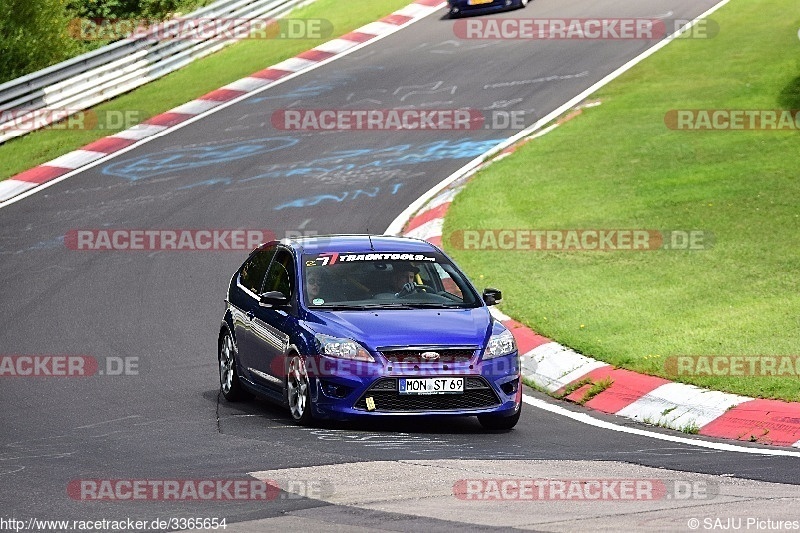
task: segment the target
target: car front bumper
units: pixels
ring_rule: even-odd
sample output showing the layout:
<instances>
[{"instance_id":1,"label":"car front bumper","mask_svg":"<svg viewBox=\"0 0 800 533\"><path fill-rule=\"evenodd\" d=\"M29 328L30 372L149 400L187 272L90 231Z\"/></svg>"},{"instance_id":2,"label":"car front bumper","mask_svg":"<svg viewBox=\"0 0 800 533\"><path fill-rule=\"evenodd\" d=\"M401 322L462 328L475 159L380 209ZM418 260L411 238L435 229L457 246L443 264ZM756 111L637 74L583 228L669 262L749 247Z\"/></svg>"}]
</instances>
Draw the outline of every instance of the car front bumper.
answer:
<instances>
[{"instance_id":1,"label":"car front bumper","mask_svg":"<svg viewBox=\"0 0 800 533\"><path fill-rule=\"evenodd\" d=\"M385 366L379 363L336 362L332 370L311 376L313 413L316 418L343 420L366 417L407 416L464 416L488 414L500 416L511 416L519 409L521 398L520 364L517 352L509 355L484 361L443 365L413 364ZM465 381L463 394L407 395L399 393L397 382L400 377L407 378L462 377Z\"/></svg>"},{"instance_id":2,"label":"car front bumper","mask_svg":"<svg viewBox=\"0 0 800 533\"><path fill-rule=\"evenodd\" d=\"M521 6L520 0L494 0L493 2L486 4L469 5L468 1L461 1L449 2L448 6L451 14L479 15L498 12Z\"/></svg>"}]
</instances>

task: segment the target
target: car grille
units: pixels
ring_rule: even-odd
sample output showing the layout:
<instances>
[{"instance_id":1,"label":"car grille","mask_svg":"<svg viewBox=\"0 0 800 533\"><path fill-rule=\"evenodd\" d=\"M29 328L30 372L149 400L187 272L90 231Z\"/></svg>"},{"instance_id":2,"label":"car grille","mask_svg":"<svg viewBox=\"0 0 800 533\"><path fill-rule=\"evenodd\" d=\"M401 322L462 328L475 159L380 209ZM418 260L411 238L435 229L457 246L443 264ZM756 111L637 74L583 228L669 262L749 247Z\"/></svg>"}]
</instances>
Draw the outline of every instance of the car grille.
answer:
<instances>
[{"instance_id":1,"label":"car grille","mask_svg":"<svg viewBox=\"0 0 800 533\"><path fill-rule=\"evenodd\" d=\"M465 379L465 389L463 394L417 395L402 395L398 393L397 378L384 378L377 381L355 404L353 408L367 410L366 398L371 396L376 404L373 412L430 411L439 411L488 408L499 405L500 401L497 395L483 378L475 377L470 377Z\"/></svg>"},{"instance_id":2,"label":"car grille","mask_svg":"<svg viewBox=\"0 0 800 533\"><path fill-rule=\"evenodd\" d=\"M412 350L403 349L399 350L385 350L380 352L389 362L394 363L466 363L471 361L475 353L475 349L442 349L420 350ZM436 352L441 356L437 359L433 360L427 360L422 357L422 354L427 352Z\"/></svg>"}]
</instances>

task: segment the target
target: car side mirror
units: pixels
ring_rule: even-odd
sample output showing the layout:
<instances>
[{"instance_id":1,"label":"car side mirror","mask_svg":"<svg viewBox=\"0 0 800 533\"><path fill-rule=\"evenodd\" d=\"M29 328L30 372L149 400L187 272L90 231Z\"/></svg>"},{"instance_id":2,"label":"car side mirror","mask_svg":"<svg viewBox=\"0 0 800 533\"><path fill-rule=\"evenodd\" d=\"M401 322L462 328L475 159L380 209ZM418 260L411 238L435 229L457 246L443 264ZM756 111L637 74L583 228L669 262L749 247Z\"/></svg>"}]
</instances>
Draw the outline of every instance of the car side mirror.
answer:
<instances>
[{"instance_id":1,"label":"car side mirror","mask_svg":"<svg viewBox=\"0 0 800 533\"><path fill-rule=\"evenodd\" d=\"M269 292L262 293L259 297L259 305L265 307L280 306L284 306L289 304L289 300L282 292L278 291L267 291Z\"/></svg>"},{"instance_id":2,"label":"car side mirror","mask_svg":"<svg viewBox=\"0 0 800 533\"><path fill-rule=\"evenodd\" d=\"M484 303L489 306L495 305L502 301L502 294L500 290L493 288L485 288L482 295Z\"/></svg>"}]
</instances>

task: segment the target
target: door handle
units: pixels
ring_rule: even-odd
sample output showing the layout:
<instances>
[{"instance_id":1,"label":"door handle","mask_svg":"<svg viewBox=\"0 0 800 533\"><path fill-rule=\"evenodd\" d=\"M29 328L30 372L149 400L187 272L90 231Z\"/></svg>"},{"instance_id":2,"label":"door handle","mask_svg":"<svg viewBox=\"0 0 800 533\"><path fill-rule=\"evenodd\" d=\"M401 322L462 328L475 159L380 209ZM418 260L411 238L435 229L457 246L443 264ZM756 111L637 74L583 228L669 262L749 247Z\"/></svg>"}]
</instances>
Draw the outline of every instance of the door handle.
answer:
<instances>
[{"instance_id":1,"label":"door handle","mask_svg":"<svg viewBox=\"0 0 800 533\"><path fill-rule=\"evenodd\" d=\"M246 315L249 320L253 320L254 316L254 313L252 311L248 311L246 314Z\"/></svg>"}]
</instances>

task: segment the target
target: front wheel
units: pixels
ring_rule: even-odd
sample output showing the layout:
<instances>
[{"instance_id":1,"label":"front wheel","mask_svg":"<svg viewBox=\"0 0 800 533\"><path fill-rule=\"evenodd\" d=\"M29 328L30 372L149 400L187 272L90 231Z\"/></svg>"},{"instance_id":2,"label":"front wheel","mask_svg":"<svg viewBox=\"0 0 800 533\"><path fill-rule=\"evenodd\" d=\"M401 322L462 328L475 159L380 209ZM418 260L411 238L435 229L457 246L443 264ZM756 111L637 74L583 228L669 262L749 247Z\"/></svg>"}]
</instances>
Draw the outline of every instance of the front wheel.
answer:
<instances>
[{"instance_id":1,"label":"front wheel","mask_svg":"<svg viewBox=\"0 0 800 533\"><path fill-rule=\"evenodd\" d=\"M236 347L230 332L226 332L219 347L218 360L219 366L220 390L227 401L234 402L244 399L246 395L243 389L238 376L236 359L237 355Z\"/></svg>"},{"instance_id":2,"label":"front wheel","mask_svg":"<svg viewBox=\"0 0 800 533\"><path fill-rule=\"evenodd\" d=\"M294 354L290 356L287 375L287 396L290 412L295 422L301 425L309 425L312 420L311 408L312 404L310 396L310 385L304 361L299 355Z\"/></svg>"},{"instance_id":3,"label":"front wheel","mask_svg":"<svg viewBox=\"0 0 800 533\"><path fill-rule=\"evenodd\" d=\"M489 415L478 415L478 420L484 429L493 430L510 430L517 424L520 418L522 409L522 404L514 415L506 417L501 417Z\"/></svg>"}]
</instances>

